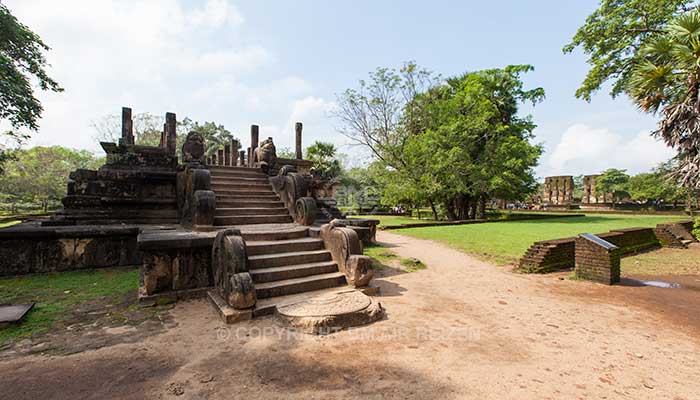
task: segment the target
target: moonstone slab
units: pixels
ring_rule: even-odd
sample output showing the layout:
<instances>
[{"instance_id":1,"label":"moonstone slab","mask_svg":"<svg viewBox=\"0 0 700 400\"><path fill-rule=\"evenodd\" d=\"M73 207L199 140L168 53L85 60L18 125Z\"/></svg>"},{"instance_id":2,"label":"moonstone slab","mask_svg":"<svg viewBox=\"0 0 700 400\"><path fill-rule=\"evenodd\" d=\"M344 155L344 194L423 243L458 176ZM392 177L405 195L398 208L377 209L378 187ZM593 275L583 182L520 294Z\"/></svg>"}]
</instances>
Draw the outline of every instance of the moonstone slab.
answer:
<instances>
[{"instance_id":1,"label":"moonstone slab","mask_svg":"<svg viewBox=\"0 0 700 400\"><path fill-rule=\"evenodd\" d=\"M367 324L382 319L384 312L381 304L357 290L346 291L322 295L291 304L277 307L275 314L278 322L285 326L310 334L330 334L351 327Z\"/></svg>"}]
</instances>

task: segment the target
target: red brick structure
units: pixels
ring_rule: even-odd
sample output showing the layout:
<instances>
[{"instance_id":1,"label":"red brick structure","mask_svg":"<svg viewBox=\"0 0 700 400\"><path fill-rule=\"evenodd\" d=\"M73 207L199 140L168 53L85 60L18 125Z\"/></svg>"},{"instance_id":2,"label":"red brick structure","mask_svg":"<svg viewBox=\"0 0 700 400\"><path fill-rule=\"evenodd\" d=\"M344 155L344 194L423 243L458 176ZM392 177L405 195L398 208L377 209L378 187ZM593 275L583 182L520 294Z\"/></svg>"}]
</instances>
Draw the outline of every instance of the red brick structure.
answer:
<instances>
[{"instance_id":1,"label":"red brick structure","mask_svg":"<svg viewBox=\"0 0 700 400\"><path fill-rule=\"evenodd\" d=\"M590 280L610 285L620 282L620 265L621 249L609 242L591 234L581 234L575 240L575 274L579 278Z\"/></svg>"}]
</instances>

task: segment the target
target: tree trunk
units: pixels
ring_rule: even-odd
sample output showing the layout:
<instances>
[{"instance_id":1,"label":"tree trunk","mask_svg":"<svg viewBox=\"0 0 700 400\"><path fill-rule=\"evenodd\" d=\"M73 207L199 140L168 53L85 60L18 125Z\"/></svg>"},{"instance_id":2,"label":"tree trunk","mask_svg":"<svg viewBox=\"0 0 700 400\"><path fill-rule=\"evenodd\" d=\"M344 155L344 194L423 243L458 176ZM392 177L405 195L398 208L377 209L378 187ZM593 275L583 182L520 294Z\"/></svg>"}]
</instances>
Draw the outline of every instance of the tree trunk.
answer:
<instances>
[{"instance_id":1,"label":"tree trunk","mask_svg":"<svg viewBox=\"0 0 700 400\"><path fill-rule=\"evenodd\" d=\"M429 201L429 205L430 204L434 219L436 221L438 220L438 216L436 208L433 200L431 198ZM420 209L419 211L419 216L420 214Z\"/></svg>"},{"instance_id":2,"label":"tree trunk","mask_svg":"<svg viewBox=\"0 0 700 400\"><path fill-rule=\"evenodd\" d=\"M472 219L476 219L477 211L477 198L475 197L471 197L470 195L469 206L469 214L468 218L474 220Z\"/></svg>"},{"instance_id":3,"label":"tree trunk","mask_svg":"<svg viewBox=\"0 0 700 400\"><path fill-rule=\"evenodd\" d=\"M455 209L454 205L455 203L454 199L448 198L444 201L445 212L448 220L453 221L457 219L457 215L455 213Z\"/></svg>"},{"instance_id":4,"label":"tree trunk","mask_svg":"<svg viewBox=\"0 0 700 400\"><path fill-rule=\"evenodd\" d=\"M486 196L483 192L479 194L478 199L478 204L476 212L476 219L484 219L485 217Z\"/></svg>"},{"instance_id":5,"label":"tree trunk","mask_svg":"<svg viewBox=\"0 0 700 400\"><path fill-rule=\"evenodd\" d=\"M468 200L468 196L464 194L459 194L456 199L456 209L457 219L460 220L465 220L467 217L468 212L467 209Z\"/></svg>"}]
</instances>

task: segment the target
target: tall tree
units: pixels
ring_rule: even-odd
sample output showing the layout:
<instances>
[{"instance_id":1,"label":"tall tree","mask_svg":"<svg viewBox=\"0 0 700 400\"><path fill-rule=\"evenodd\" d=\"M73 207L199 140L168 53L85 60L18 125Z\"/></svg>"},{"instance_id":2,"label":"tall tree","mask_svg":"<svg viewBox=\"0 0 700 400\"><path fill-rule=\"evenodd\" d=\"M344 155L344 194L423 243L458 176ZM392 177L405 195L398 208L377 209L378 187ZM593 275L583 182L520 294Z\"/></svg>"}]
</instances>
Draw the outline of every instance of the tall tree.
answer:
<instances>
[{"instance_id":1,"label":"tall tree","mask_svg":"<svg viewBox=\"0 0 700 400\"><path fill-rule=\"evenodd\" d=\"M6 201L12 204L12 212L14 212L14 205L18 202L33 204L44 211L48 210L49 206L62 198L65 193L66 183L70 172L79 168L95 168L96 160L91 152L83 150L75 150L57 146L50 147L36 147L26 150L17 150L17 157L7 163L5 173L0 178L0 193L7 197Z\"/></svg>"},{"instance_id":2,"label":"tall tree","mask_svg":"<svg viewBox=\"0 0 700 400\"><path fill-rule=\"evenodd\" d=\"M587 56L591 68L576 93L577 97L590 102L592 95L600 89L608 81L612 82L611 97L627 92L627 86L631 76L633 67L640 58L639 50L653 38L663 31L664 27L674 16L698 7L698 0L601 0L600 7L587 18L584 25L578 29L571 42L562 49L566 53L570 53L579 47Z\"/></svg>"},{"instance_id":3,"label":"tall tree","mask_svg":"<svg viewBox=\"0 0 700 400\"><path fill-rule=\"evenodd\" d=\"M337 149L332 143L316 141L306 149L306 159L312 161L312 173L321 179L329 181L339 178L342 173L342 165L340 161L337 157Z\"/></svg>"},{"instance_id":4,"label":"tall tree","mask_svg":"<svg viewBox=\"0 0 700 400\"><path fill-rule=\"evenodd\" d=\"M675 17L660 35L647 42L640 50L641 59L635 64L628 86L632 99L643 111L655 114L659 113L661 117L658 129L653 133L662 138L666 144L677 151L675 175L681 184L688 187L700 188L700 12L695 11Z\"/></svg>"},{"instance_id":5,"label":"tall tree","mask_svg":"<svg viewBox=\"0 0 700 400\"><path fill-rule=\"evenodd\" d=\"M612 168L605 171L596 178L596 191L600 191L602 193L611 193L613 197L613 209L616 202L625 191L625 186L630 178L625 169L616 169Z\"/></svg>"},{"instance_id":6,"label":"tall tree","mask_svg":"<svg viewBox=\"0 0 700 400\"><path fill-rule=\"evenodd\" d=\"M17 20L4 5L0 2L0 119L8 119L14 128L18 129L24 127L33 130L38 130L38 121L43 110L41 103L34 95L31 80L36 78L40 89L57 92L63 91L59 84L49 76L45 69L48 65L43 52L50 49L39 36Z\"/></svg>"}]
</instances>

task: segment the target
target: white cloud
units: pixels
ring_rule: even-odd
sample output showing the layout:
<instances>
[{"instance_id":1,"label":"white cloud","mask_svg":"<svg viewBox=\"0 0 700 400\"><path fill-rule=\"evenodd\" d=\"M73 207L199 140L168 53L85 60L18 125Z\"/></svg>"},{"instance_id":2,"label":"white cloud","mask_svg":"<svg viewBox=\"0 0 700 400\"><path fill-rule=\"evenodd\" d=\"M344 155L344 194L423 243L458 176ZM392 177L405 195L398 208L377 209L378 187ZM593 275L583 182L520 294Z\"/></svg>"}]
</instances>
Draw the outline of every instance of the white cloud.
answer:
<instances>
[{"instance_id":1,"label":"white cloud","mask_svg":"<svg viewBox=\"0 0 700 400\"><path fill-rule=\"evenodd\" d=\"M89 123L108 114L118 113L121 106L130 106L137 113L163 114L167 111L175 112L179 119L188 116L196 120L219 122L245 139L249 125L255 123L263 125L287 120L296 101L311 95L312 85L302 77L285 75L276 57L261 43L248 42L244 37L245 20L236 7L227 0L207 0L189 5L183 0L73 0L65 3L52 0L8 0L4 2L17 18L36 32L53 49L46 54L51 67L49 72L66 90L62 93L37 92L44 108L39 132L34 134L32 145L60 144L66 146L98 150L99 146Z\"/></svg>"},{"instance_id":2,"label":"white cloud","mask_svg":"<svg viewBox=\"0 0 700 400\"><path fill-rule=\"evenodd\" d=\"M541 176L595 174L609 168L627 169L629 173L633 174L647 171L674 156L674 151L651 136L649 132L640 132L636 135L627 136L602 128L595 128L582 124L576 124L568 128L561 137L559 142L549 156L545 158L540 171Z\"/></svg>"}]
</instances>

